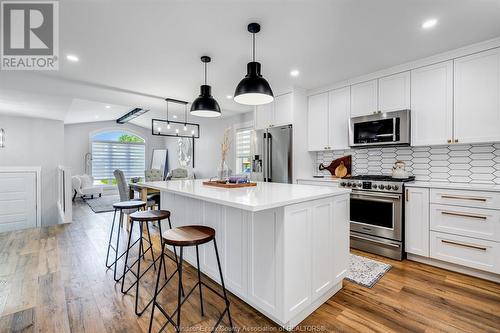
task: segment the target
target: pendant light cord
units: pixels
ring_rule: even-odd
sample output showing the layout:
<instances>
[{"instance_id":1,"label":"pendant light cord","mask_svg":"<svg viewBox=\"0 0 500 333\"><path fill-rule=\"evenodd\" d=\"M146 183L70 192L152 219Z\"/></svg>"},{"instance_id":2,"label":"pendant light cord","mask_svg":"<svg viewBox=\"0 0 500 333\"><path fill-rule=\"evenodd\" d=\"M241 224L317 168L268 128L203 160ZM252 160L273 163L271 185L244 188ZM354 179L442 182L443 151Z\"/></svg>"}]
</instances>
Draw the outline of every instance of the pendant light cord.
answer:
<instances>
[{"instance_id":1,"label":"pendant light cord","mask_svg":"<svg viewBox=\"0 0 500 333\"><path fill-rule=\"evenodd\" d=\"M169 103L167 99L167 123L169 123Z\"/></svg>"},{"instance_id":2,"label":"pendant light cord","mask_svg":"<svg viewBox=\"0 0 500 333\"><path fill-rule=\"evenodd\" d=\"M252 34L253 40L253 62L255 62L255 33Z\"/></svg>"},{"instance_id":3,"label":"pendant light cord","mask_svg":"<svg viewBox=\"0 0 500 333\"><path fill-rule=\"evenodd\" d=\"M205 61L204 66L205 64L205 70L204 68L205 72L205 85L207 85L207 64Z\"/></svg>"},{"instance_id":4,"label":"pendant light cord","mask_svg":"<svg viewBox=\"0 0 500 333\"><path fill-rule=\"evenodd\" d=\"M187 124L187 104L185 104L185 127Z\"/></svg>"}]
</instances>

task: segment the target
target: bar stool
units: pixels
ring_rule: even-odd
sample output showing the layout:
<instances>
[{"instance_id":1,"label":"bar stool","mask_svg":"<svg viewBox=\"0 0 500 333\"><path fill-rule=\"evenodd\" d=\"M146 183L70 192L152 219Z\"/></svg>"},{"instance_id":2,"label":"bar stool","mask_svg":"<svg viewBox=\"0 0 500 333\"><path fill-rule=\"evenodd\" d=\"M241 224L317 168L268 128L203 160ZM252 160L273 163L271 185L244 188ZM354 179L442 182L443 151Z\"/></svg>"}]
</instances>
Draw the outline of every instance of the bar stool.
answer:
<instances>
[{"instance_id":1,"label":"bar stool","mask_svg":"<svg viewBox=\"0 0 500 333\"><path fill-rule=\"evenodd\" d=\"M126 253L125 250L122 254L118 255L119 247L120 235L120 231L119 227L120 223L123 227L123 218L125 213L131 213L138 210L143 208L146 206L146 202L134 200L135 201L126 201L120 202L113 204L114 209L114 213L111 231L108 244L106 262L106 266L108 269L114 266L114 272L113 276L115 281L118 282L121 278L117 278L116 274L117 270L116 268L118 260ZM116 217L118 210L119 212L119 224L117 229L116 244L114 247L112 244L112 240ZM109 257L110 249L113 249L115 253L115 257L113 263L108 263Z\"/></svg>"},{"instance_id":2,"label":"bar stool","mask_svg":"<svg viewBox=\"0 0 500 333\"><path fill-rule=\"evenodd\" d=\"M161 221L167 219L171 229L170 212L165 210L150 210L148 211L138 211L130 215L131 225L128 242L127 249L125 253L125 262L121 288L122 293L126 294L134 285L136 286L135 305L135 311L136 315L140 316L154 300L152 299L147 303L141 311L138 311L138 307L140 284L140 280L153 266L156 271L156 263L160 258L154 258L153 246L150 235L149 226L149 222L158 221L158 225L160 234L160 242L162 246L164 242L161 236L162 232ZM129 253L130 249L139 241L139 250L137 260L133 262L130 266L128 265ZM141 258L144 259L144 255L149 251L151 252L152 262L142 273L141 271ZM129 271L134 275L136 279L126 290L124 289L126 275ZM137 221L139 225L139 236L138 240L131 244L132 232ZM174 249L175 259L168 256L169 258L177 263L177 252L175 246ZM143 235L144 222L146 226L147 240ZM143 240L149 243L148 249L144 250ZM165 277L167 280L166 265L163 269ZM137 271L133 273L132 269L137 263ZM157 271L160 272L161 268Z\"/></svg>"},{"instance_id":3,"label":"bar stool","mask_svg":"<svg viewBox=\"0 0 500 333\"><path fill-rule=\"evenodd\" d=\"M234 330L230 313L230 303L228 299L224 282L215 236L215 230L206 226L193 225L189 226L184 226L171 229L162 234L163 241L162 248L162 253L156 283L153 304L148 332L151 333L155 307L166 317L167 321L161 328L160 332L164 330L169 323L173 325L178 333L180 328L181 307L197 287L199 288L200 298L201 315L204 316L202 289L202 285L209 289L225 301L225 307L213 328L212 332L215 332L227 311L231 331ZM177 272L179 281L178 290L177 308L170 316L166 311L157 301L157 297L161 291L168 283L170 280L169 278L160 289L159 287L161 266L166 264L164 262L165 246L167 245L180 247L179 261L177 263L177 268L172 275ZM199 245L213 241L223 293L222 294L201 280L201 274L199 260ZM196 246L197 267L198 281L182 300L181 298L182 290L182 269L183 253L184 247ZM173 319L174 315L178 316L175 323Z\"/></svg>"}]
</instances>

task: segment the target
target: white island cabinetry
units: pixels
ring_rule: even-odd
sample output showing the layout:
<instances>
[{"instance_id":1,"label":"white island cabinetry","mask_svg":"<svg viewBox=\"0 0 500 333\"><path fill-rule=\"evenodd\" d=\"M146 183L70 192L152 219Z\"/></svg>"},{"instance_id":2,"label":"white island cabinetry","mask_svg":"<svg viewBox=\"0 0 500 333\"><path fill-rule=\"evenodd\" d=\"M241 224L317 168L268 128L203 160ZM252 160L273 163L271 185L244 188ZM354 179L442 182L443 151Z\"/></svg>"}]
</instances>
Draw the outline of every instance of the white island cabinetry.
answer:
<instances>
[{"instance_id":1,"label":"white island cabinetry","mask_svg":"<svg viewBox=\"0 0 500 333\"><path fill-rule=\"evenodd\" d=\"M292 329L329 298L342 288L342 280L346 274L349 249L349 190L334 188L320 188L312 186L291 184L260 183L254 188L223 189L204 186L200 180L195 181L153 182L145 184L161 190L161 207L172 212L172 226L197 224L206 225L215 229L224 277L228 290L286 329ZM201 271L219 283L214 247L210 244L200 247ZM186 248L185 257L189 263L196 265L195 248Z\"/></svg>"}]
</instances>

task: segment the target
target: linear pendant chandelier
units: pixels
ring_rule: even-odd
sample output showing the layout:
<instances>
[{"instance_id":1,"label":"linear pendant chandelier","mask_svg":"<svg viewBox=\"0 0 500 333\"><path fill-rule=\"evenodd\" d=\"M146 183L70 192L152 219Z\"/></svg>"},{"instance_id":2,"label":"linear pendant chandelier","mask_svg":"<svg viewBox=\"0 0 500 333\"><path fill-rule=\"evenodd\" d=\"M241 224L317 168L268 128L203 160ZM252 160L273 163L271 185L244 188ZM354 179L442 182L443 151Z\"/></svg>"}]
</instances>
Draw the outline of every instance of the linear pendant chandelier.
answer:
<instances>
[{"instance_id":1,"label":"linear pendant chandelier","mask_svg":"<svg viewBox=\"0 0 500 333\"><path fill-rule=\"evenodd\" d=\"M190 113L191 115L203 117L221 117L221 111L218 102L212 97L211 92L211 86L207 84L207 65L211 60L211 58L207 56L202 56L200 60L204 63L205 73L205 84L200 86L200 93L199 97L194 100L191 106Z\"/></svg>"},{"instance_id":2,"label":"linear pendant chandelier","mask_svg":"<svg viewBox=\"0 0 500 333\"><path fill-rule=\"evenodd\" d=\"M247 73L237 86L234 95L234 101L241 104L248 105L261 105L270 103L275 99L271 87L267 81L261 74L261 64L255 61L255 34L260 31L260 25L257 23L250 23L247 28L252 35L253 41L253 54L252 62L247 63Z\"/></svg>"},{"instance_id":3,"label":"linear pendant chandelier","mask_svg":"<svg viewBox=\"0 0 500 333\"><path fill-rule=\"evenodd\" d=\"M167 106L167 119L152 119L152 135L161 136L175 137L182 138L200 138L200 126L199 124L187 122L187 106L188 102L183 101L169 98L165 99ZM169 119L169 102L184 105L184 122L177 121L173 121Z\"/></svg>"}]
</instances>

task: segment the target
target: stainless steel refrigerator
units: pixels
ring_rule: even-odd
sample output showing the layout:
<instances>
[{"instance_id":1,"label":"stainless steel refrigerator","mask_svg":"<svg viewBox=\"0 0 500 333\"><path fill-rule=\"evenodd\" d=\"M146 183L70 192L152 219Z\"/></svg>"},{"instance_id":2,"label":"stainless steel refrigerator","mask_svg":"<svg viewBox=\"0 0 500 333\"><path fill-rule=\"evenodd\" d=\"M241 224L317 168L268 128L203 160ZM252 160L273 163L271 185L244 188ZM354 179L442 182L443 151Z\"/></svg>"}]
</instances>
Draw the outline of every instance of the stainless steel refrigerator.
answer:
<instances>
[{"instance_id":1,"label":"stainless steel refrigerator","mask_svg":"<svg viewBox=\"0 0 500 333\"><path fill-rule=\"evenodd\" d=\"M284 125L271 128L264 130L257 130L252 141L252 154L253 158L252 165L252 179L259 181L286 183L292 183L292 177L293 173L292 166L292 125Z\"/></svg>"}]
</instances>

